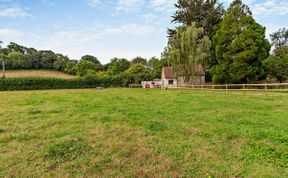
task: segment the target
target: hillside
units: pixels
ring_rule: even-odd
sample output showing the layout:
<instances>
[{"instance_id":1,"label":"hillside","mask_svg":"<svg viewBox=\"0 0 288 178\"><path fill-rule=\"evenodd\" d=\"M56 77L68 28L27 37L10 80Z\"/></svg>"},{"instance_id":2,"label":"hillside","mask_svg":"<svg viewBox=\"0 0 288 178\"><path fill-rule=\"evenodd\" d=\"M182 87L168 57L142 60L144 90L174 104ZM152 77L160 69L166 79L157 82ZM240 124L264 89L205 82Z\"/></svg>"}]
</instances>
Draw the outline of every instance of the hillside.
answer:
<instances>
[{"instance_id":1,"label":"hillside","mask_svg":"<svg viewBox=\"0 0 288 178\"><path fill-rule=\"evenodd\" d=\"M46 77L55 78L59 78L68 79L75 78L77 77L73 75L65 74L65 73L53 70L7 70L6 73L6 77L8 78L25 77ZM1 71L0 76L2 76L2 72Z\"/></svg>"}]
</instances>

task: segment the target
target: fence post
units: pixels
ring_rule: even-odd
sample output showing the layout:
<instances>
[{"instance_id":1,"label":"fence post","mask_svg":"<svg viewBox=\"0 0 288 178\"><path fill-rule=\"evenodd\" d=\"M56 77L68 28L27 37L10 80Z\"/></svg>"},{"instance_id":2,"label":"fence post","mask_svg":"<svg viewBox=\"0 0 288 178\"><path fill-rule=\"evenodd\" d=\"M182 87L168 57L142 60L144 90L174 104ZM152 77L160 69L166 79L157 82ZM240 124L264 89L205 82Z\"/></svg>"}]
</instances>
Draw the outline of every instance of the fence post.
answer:
<instances>
[{"instance_id":1,"label":"fence post","mask_svg":"<svg viewBox=\"0 0 288 178\"><path fill-rule=\"evenodd\" d=\"M245 85L244 83L243 86L243 94L246 95L245 90L246 90Z\"/></svg>"},{"instance_id":2,"label":"fence post","mask_svg":"<svg viewBox=\"0 0 288 178\"><path fill-rule=\"evenodd\" d=\"M267 92L267 89L268 91L267 83L265 83L265 95L269 94Z\"/></svg>"},{"instance_id":3,"label":"fence post","mask_svg":"<svg viewBox=\"0 0 288 178\"><path fill-rule=\"evenodd\" d=\"M228 84L226 84L226 95L228 95Z\"/></svg>"}]
</instances>

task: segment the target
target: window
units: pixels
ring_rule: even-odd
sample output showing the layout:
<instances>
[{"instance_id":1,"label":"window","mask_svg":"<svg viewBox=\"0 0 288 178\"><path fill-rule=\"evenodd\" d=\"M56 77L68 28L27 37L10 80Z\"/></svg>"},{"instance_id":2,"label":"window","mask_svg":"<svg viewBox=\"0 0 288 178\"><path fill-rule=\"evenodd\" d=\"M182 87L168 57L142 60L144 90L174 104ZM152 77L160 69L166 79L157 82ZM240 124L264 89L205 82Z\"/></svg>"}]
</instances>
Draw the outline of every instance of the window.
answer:
<instances>
[{"instance_id":1,"label":"window","mask_svg":"<svg viewBox=\"0 0 288 178\"><path fill-rule=\"evenodd\" d=\"M173 85L174 83L174 81L173 80L169 80L168 83L169 85Z\"/></svg>"}]
</instances>

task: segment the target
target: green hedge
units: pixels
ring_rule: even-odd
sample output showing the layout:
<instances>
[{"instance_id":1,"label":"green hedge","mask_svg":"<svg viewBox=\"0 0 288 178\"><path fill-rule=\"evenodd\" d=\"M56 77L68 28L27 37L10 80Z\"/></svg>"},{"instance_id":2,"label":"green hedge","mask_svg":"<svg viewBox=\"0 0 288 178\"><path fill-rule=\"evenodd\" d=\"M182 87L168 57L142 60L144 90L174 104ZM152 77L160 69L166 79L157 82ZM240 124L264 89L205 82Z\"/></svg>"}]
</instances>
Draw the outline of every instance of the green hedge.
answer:
<instances>
[{"instance_id":1,"label":"green hedge","mask_svg":"<svg viewBox=\"0 0 288 178\"><path fill-rule=\"evenodd\" d=\"M19 90L33 90L56 89L77 89L84 88L107 87L127 87L131 83L140 83L141 80L147 80L146 76L132 75L116 75L118 76L113 76L98 78L94 76L89 76L73 79L68 79L46 78L38 78L33 77L25 78L12 78L0 79L0 91Z\"/></svg>"},{"instance_id":2,"label":"green hedge","mask_svg":"<svg viewBox=\"0 0 288 178\"><path fill-rule=\"evenodd\" d=\"M31 90L52 89L69 89L84 88L88 88L95 87L99 84L97 81L91 82L83 78L71 79L66 79L46 78L8 78L6 79L0 79L0 91L11 90Z\"/></svg>"}]
</instances>

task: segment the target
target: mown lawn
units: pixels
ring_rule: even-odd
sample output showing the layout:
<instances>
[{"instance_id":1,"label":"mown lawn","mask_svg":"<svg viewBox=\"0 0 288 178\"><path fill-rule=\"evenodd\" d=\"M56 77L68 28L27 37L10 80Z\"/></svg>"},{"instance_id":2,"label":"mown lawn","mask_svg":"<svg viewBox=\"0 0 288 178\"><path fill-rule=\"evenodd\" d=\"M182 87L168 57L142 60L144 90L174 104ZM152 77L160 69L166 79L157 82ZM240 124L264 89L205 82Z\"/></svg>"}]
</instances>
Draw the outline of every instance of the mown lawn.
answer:
<instances>
[{"instance_id":1,"label":"mown lawn","mask_svg":"<svg viewBox=\"0 0 288 178\"><path fill-rule=\"evenodd\" d=\"M214 94L208 91L128 89L110 89L100 90L91 89L87 90L67 90L11 92L0 92L0 176L15 177L57 177L69 176L100 177L226 177L288 177L288 93L271 93L267 94L252 92L245 94L230 92L228 96L221 92Z\"/></svg>"}]
</instances>

